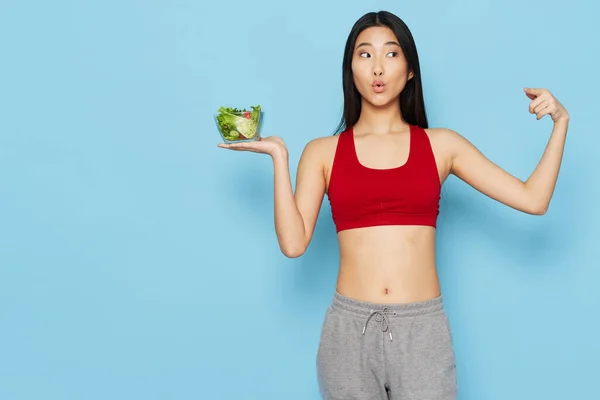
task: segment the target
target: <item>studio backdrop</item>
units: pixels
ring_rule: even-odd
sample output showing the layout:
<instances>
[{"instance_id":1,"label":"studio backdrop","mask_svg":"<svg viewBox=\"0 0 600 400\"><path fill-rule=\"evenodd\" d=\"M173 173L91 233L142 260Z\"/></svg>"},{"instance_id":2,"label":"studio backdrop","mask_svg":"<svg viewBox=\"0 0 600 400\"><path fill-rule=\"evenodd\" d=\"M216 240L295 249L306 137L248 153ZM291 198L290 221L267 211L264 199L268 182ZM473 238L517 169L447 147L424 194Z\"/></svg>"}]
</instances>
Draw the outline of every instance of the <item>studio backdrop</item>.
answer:
<instances>
[{"instance_id":1,"label":"studio backdrop","mask_svg":"<svg viewBox=\"0 0 600 400\"><path fill-rule=\"evenodd\" d=\"M568 109L571 118L562 167L550 208L544 216L527 215L499 204L451 176L443 187L437 233L437 260L447 312L452 325L461 400L600 399L598 384L600 351L599 140L599 6L594 1L316 1L53 1L3 1L0 11L0 400L238 399L318 399L315 358L324 313L333 296L339 259L337 239L326 196L308 252L298 258L286 258L279 249L273 222L273 165L268 155L224 150L213 116L221 105L240 108L260 105L264 113L262 136L280 135L288 145L292 183L301 152L309 140L334 133L342 113L341 65L345 42L354 21L368 11L389 10L404 20L414 35L422 69L426 108L430 126L451 128L470 140L493 162L525 181L542 155L553 125L549 116L539 121L529 113L524 87L548 88Z\"/></svg>"}]
</instances>

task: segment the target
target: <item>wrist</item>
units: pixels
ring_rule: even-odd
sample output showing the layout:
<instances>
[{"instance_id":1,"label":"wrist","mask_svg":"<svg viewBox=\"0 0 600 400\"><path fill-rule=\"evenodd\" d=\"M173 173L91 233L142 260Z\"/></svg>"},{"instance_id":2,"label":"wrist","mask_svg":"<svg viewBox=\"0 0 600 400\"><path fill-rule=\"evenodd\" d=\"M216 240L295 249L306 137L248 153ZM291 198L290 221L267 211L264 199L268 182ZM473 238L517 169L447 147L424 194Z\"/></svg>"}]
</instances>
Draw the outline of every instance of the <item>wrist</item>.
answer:
<instances>
[{"instance_id":1,"label":"wrist","mask_svg":"<svg viewBox=\"0 0 600 400\"><path fill-rule=\"evenodd\" d=\"M554 123L555 125L560 126L568 126L568 125L570 121L570 117L562 117L564 118L557 119Z\"/></svg>"},{"instance_id":2,"label":"wrist","mask_svg":"<svg viewBox=\"0 0 600 400\"><path fill-rule=\"evenodd\" d=\"M288 151L286 147L281 147L274 151L271 155L272 158L274 162L277 161L285 161L287 162L289 156Z\"/></svg>"}]
</instances>

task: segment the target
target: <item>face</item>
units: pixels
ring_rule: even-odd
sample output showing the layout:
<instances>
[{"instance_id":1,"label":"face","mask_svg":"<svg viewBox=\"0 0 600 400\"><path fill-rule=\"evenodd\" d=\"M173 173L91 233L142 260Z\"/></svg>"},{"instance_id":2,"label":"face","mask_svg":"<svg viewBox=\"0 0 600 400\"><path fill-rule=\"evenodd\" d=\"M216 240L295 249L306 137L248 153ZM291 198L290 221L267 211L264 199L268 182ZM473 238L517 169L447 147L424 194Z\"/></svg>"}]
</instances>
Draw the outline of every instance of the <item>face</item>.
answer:
<instances>
[{"instance_id":1,"label":"face","mask_svg":"<svg viewBox=\"0 0 600 400\"><path fill-rule=\"evenodd\" d=\"M370 27L361 32L357 38L352 58L352 67L354 82L359 92L365 100L376 106L384 106L392 102L396 102L407 81L413 77L413 73L408 71L408 65L397 39L392 30L386 27Z\"/></svg>"}]
</instances>

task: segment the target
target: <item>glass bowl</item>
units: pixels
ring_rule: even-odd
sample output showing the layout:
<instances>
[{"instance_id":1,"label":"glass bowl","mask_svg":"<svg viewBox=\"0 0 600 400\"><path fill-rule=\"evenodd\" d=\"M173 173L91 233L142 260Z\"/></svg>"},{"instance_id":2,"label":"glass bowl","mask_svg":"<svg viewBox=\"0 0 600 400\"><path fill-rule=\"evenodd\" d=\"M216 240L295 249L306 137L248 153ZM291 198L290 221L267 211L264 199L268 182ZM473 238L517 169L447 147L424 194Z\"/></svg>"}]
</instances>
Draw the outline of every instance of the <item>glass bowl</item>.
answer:
<instances>
[{"instance_id":1,"label":"glass bowl","mask_svg":"<svg viewBox=\"0 0 600 400\"><path fill-rule=\"evenodd\" d=\"M254 107L250 110L241 110L221 107L218 113L212 115L222 140L226 143L236 143L254 141L260 139L260 132L262 124L264 112L258 107Z\"/></svg>"}]
</instances>

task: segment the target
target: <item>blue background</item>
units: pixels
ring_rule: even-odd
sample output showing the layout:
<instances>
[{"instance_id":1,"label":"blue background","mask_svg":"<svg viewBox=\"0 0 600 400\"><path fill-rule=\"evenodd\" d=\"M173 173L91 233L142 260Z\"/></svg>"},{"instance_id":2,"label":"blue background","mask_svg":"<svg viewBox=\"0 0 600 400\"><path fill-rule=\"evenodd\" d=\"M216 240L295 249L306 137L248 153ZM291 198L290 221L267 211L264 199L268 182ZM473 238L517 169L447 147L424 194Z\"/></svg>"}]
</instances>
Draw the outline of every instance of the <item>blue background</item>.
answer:
<instances>
[{"instance_id":1,"label":"blue background","mask_svg":"<svg viewBox=\"0 0 600 400\"><path fill-rule=\"evenodd\" d=\"M452 128L469 139L492 160L521 179L527 179L541 156L553 124L548 116L539 122L530 113L522 87L548 87L568 109L572 118L562 168L550 209L544 217L523 214L495 202L452 176L443 188L437 241L439 271L455 340L461 400L600 398L598 361L600 357L598 209L598 63L600 28L594 27L600 7L591 1L378 1L328 2L309 0L287 4L273 1L5 1L0 8L0 287L0 399L317 399L315 360L322 319L333 294L339 257L336 236L326 198L310 248L302 258L288 259L280 253L273 226L273 174L269 156L221 150L212 115L221 104L242 107L260 103L265 111L264 135L282 135L289 147L293 181L300 152L309 140L332 133L342 113L341 62L345 40L355 20L368 11L386 9L402 17L413 31L420 56L430 125Z\"/></svg>"}]
</instances>

